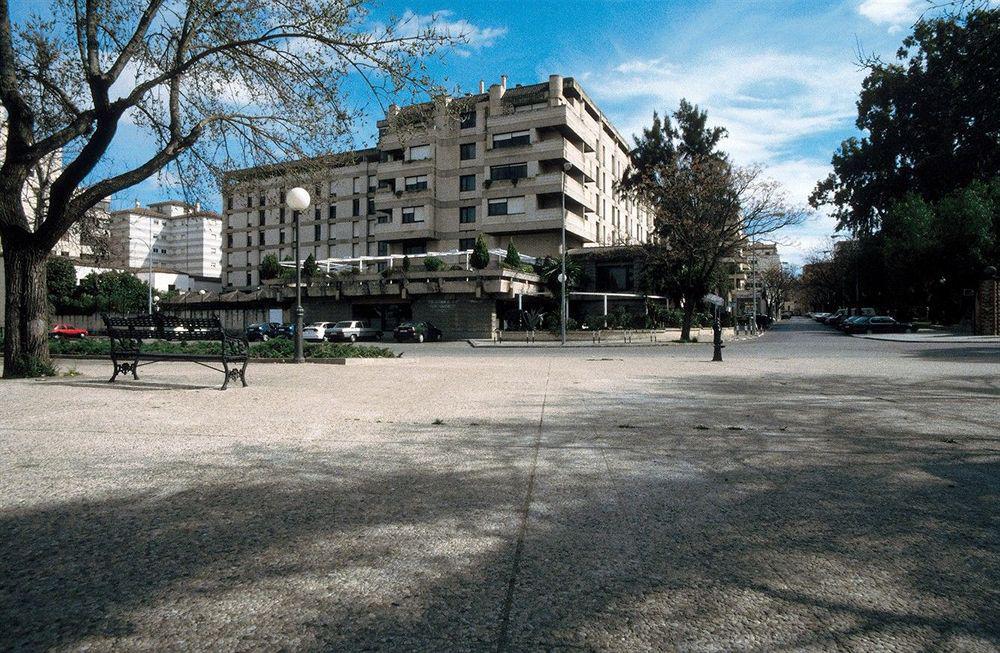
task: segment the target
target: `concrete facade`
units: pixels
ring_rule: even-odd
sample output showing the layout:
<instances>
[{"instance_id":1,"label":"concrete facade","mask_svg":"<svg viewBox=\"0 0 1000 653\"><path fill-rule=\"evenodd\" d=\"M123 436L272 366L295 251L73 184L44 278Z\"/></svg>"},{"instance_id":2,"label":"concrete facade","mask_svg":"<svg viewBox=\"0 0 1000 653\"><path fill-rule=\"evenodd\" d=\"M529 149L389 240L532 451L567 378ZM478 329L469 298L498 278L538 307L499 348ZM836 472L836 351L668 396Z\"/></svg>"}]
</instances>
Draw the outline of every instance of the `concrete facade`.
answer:
<instances>
[{"instance_id":1,"label":"concrete facade","mask_svg":"<svg viewBox=\"0 0 1000 653\"><path fill-rule=\"evenodd\" d=\"M559 255L560 229L565 220L568 247L647 242L652 220L639 204L617 197L613 187L629 165L629 145L573 78L552 75L547 82L508 88L506 78L479 93L400 108L393 106L379 125L379 147L339 156L234 172L224 182L223 286L250 290L260 285L259 266L266 255L289 260L293 253L292 212L283 204L286 190L297 185L309 190L313 203L301 217L302 255L325 259L471 249L474 239L482 233L490 247L506 247L512 240L520 252L534 256Z\"/></svg>"}]
</instances>

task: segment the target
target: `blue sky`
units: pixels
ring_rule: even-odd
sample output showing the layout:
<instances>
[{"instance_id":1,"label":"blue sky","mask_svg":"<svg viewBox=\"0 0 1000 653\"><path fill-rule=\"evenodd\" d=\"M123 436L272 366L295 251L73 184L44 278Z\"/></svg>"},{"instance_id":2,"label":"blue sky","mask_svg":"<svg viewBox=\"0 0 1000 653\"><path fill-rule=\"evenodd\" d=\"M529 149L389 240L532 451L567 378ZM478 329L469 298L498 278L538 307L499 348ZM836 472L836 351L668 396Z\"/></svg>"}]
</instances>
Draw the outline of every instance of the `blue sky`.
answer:
<instances>
[{"instance_id":1,"label":"blue sky","mask_svg":"<svg viewBox=\"0 0 1000 653\"><path fill-rule=\"evenodd\" d=\"M711 121L730 130L724 146L739 164L764 164L770 175L784 184L793 203L803 205L816 181L828 174L830 155L841 140L854 134L855 102L864 73L857 64L859 51L891 57L921 10L927 6L924 0L758 1L725 0L717 2L618 0L386 0L375 6L371 19L407 15L418 22L435 15L444 28L467 35L468 43L431 61L430 71L443 85L473 91L481 78L489 85L506 73L510 85L545 80L551 72L577 78L625 135L635 133L651 120L653 110L672 110L683 96L707 110ZM782 256L798 264L808 252L823 247L834 225L830 218L818 213L802 226L781 234ZM178 195L166 180L152 179L115 197L117 207ZM143 153L145 138L126 125L111 155L119 166ZM15 17L48 6L45 0L12 0ZM370 122L358 125L357 142L370 142L373 136ZM367 106L373 120L380 108L358 96L355 101Z\"/></svg>"}]
</instances>

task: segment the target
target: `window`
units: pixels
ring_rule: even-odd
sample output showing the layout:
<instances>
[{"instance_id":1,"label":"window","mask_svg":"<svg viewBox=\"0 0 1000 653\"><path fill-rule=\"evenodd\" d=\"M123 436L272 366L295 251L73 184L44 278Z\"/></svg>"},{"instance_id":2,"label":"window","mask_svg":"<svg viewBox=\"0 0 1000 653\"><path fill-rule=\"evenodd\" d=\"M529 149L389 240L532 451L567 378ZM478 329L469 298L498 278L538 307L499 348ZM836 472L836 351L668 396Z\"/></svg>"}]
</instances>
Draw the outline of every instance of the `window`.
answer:
<instances>
[{"instance_id":1,"label":"window","mask_svg":"<svg viewBox=\"0 0 1000 653\"><path fill-rule=\"evenodd\" d=\"M405 190L409 191L422 190L427 189L428 185L426 175L421 175L417 176L405 177Z\"/></svg>"},{"instance_id":2,"label":"window","mask_svg":"<svg viewBox=\"0 0 1000 653\"><path fill-rule=\"evenodd\" d=\"M362 189L361 178L359 177L354 177L352 183L352 193L361 193Z\"/></svg>"},{"instance_id":3,"label":"window","mask_svg":"<svg viewBox=\"0 0 1000 653\"><path fill-rule=\"evenodd\" d=\"M387 212L382 212L377 214L377 224L387 224L392 222L392 215L391 210Z\"/></svg>"},{"instance_id":4,"label":"window","mask_svg":"<svg viewBox=\"0 0 1000 653\"><path fill-rule=\"evenodd\" d=\"M368 199L366 209L366 215L375 215L375 204L374 199Z\"/></svg>"},{"instance_id":5,"label":"window","mask_svg":"<svg viewBox=\"0 0 1000 653\"><path fill-rule=\"evenodd\" d=\"M285 238L286 238L284 230L280 230L279 233L279 244L285 244Z\"/></svg>"},{"instance_id":6,"label":"window","mask_svg":"<svg viewBox=\"0 0 1000 653\"><path fill-rule=\"evenodd\" d=\"M253 203L251 195L247 195L246 198L246 207L248 208L252 207Z\"/></svg>"},{"instance_id":7,"label":"window","mask_svg":"<svg viewBox=\"0 0 1000 653\"><path fill-rule=\"evenodd\" d=\"M596 268L596 289L599 291L625 291L634 289L633 276L633 267L630 265L598 265Z\"/></svg>"},{"instance_id":8,"label":"window","mask_svg":"<svg viewBox=\"0 0 1000 653\"><path fill-rule=\"evenodd\" d=\"M405 224L410 223L424 222L423 211L423 206L419 207L406 207L402 208L402 213L401 222Z\"/></svg>"},{"instance_id":9,"label":"window","mask_svg":"<svg viewBox=\"0 0 1000 653\"><path fill-rule=\"evenodd\" d=\"M409 149L409 160L412 161L426 160L431 158L431 145L420 145L418 146L411 146Z\"/></svg>"},{"instance_id":10,"label":"window","mask_svg":"<svg viewBox=\"0 0 1000 653\"><path fill-rule=\"evenodd\" d=\"M253 247L253 239L252 235L248 234L247 237L247 247Z\"/></svg>"},{"instance_id":11,"label":"window","mask_svg":"<svg viewBox=\"0 0 1000 653\"><path fill-rule=\"evenodd\" d=\"M373 175L369 175L367 180L368 186L368 192L375 192L377 189L377 178Z\"/></svg>"},{"instance_id":12,"label":"window","mask_svg":"<svg viewBox=\"0 0 1000 653\"><path fill-rule=\"evenodd\" d=\"M279 208L279 222L284 225L286 217L286 213L285 206L284 208L283 206Z\"/></svg>"},{"instance_id":13,"label":"window","mask_svg":"<svg viewBox=\"0 0 1000 653\"><path fill-rule=\"evenodd\" d=\"M251 286L252 284L252 277L250 272L246 272L246 286Z\"/></svg>"},{"instance_id":14,"label":"window","mask_svg":"<svg viewBox=\"0 0 1000 653\"><path fill-rule=\"evenodd\" d=\"M320 184L316 184L314 188L314 198L317 198L321 197L322 192L322 188Z\"/></svg>"},{"instance_id":15,"label":"window","mask_svg":"<svg viewBox=\"0 0 1000 653\"><path fill-rule=\"evenodd\" d=\"M524 213L524 197L513 197L509 198L491 199L488 204L488 216L517 214Z\"/></svg>"},{"instance_id":16,"label":"window","mask_svg":"<svg viewBox=\"0 0 1000 653\"><path fill-rule=\"evenodd\" d=\"M473 175L460 175L460 192L476 191L476 175L472 174Z\"/></svg>"},{"instance_id":17,"label":"window","mask_svg":"<svg viewBox=\"0 0 1000 653\"><path fill-rule=\"evenodd\" d=\"M360 216L360 200L356 198L352 200L352 216Z\"/></svg>"},{"instance_id":18,"label":"window","mask_svg":"<svg viewBox=\"0 0 1000 653\"><path fill-rule=\"evenodd\" d=\"M227 200L227 209L233 209L233 197L228 195Z\"/></svg>"},{"instance_id":19,"label":"window","mask_svg":"<svg viewBox=\"0 0 1000 653\"><path fill-rule=\"evenodd\" d=\"M379 241L377 245L377 254L380 256L386 256L389 254L388 247L389 243L386 241Z\"/></svg>"},{"instance_id":20,"label":"window","mask_svg":"<svg viewBox=\"0 0 1000 653\"><path fill-rule=\"evenodd\" d=\"M233 235L228 233L227 238L227 247L231 249L232 247L233 249Z\"/></svg>"},{"instance_id":21,"label":"window","mask_svg":"<svg viewBox=\"0 0 1000 653\"><path fill-rule=\"evenodd\" d=\"M515 180L527 177L527 163L519 163L517 164L511 164L495 166L491 166L490 171L490 176L492 181L503 180Z\"/></svg>"},{"instance_id":22,"label":"window","mask_svg":"<svg viewBox=\"0 0 1000 653\"><path fill-rule=\"evenodd\" d=\"M330 204L328 207L328 219L332 220L336 219L337 215L337 208L335 204Z\"/></svg>"},{"instance_id":23,"label":"window","mask_svg":"<svg viewBox=\"0 0 1000 653\"><path fill-rule=\"evenodd\" d=\"M258 212L259 226L263 226L265 223L265 211L263 210L259 210Z\"/></svg>"},{"instance_id":24,"label":"window","mask_svg":"<svg viewBox=\"0 0 1000 653\"><path fill-rule=\"evenodd\" d=\"M476 143L465 143L460 145L460 160L471 160L476 158Z\"/></svg>"},{"instance_id":25,"label":"window","mask_svg":"<svg viewBox=\"0 0 1000 653\"><path fill-rule=\"evenodd\" d=\"M476 206L463 206L465 207L460 207L459 220L462 224L474 223L476 220Z\"/></svg>"},{"instance_id":26,"label":"window","mask_svg":"<svg viewBox=\"0 0 1000 653\"><path fill-rule=\"evenodd\" d=\"M476 240L475 238L463 238L459 240L459 245L458 249L464 251L473 250L475 246Z\"/></svg>"},{"instance_id":27,"label":"window","mask_svg":"<svg viewBox=\"0 0 1000 653\"><path fill-rule=\"evenodd\" d=\"M404 244L403 249L403 253L406 255L411 255L426 254L426 243L422 242L418 243L408 243Z\"/></svg>"},{"instance_id":28,"label":"window","mask_svg":"<svg viewBox=\"0 0 1000 653\"><path fill-rule=\"evenodd\" d=\"M493 149L511 147L530 144L530 131L518 131L516 132L501 133L493 135Z\"/></svg>"},{"instance_id":29,"label":"window","mask_svg":"<svg viewBox=\"0 0 1000 653\"><path fill-rule=\"evenodd\" d=\"M266 202L266 198L264 194L260 194L259 197L259 205L261 206L265 206Z\"/></svg>"},{"instance_id":30,"label":"window","mask_svg":"<svg viewBox=\"0 0 1000 653\"><path fill-rule=\"evenodd\" d=\"M474 110L462 113L460 117L460 129L472 128L476 126L476 113Z\"/></svg>"},{"instance_id":31,"label":"window","mask_svg":"<svg viewBox=\"0 0 1000 653\"><path fill-rule=\"evenodd\" d=\"M314 221L318 221L322 219L322 213L320 208L319 207L315 207L314 212Z\"/></svg>"},{"instance_id":32,"label":"window","mask_svg":"<svg viewBox=\"0 0 1000 653\"><path fill-rule=\"evenodd\" d=\"M321 239L321 224L318 223L314 225L314 241L320 241Z\"/></svg>"}]
</instances>

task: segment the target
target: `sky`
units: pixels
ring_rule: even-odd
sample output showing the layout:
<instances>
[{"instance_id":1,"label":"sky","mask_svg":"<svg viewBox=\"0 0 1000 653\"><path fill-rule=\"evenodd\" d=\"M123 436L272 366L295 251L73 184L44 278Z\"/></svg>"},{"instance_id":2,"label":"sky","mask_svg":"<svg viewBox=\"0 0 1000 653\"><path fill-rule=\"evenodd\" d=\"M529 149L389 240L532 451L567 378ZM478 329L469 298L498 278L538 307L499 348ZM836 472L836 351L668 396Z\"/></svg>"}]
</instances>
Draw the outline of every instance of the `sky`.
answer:
<instances>
[{"instance_id":1,"label":"sky","mask_svg":"<svg viewBox=\"0 0 1000 653\"><path fill-rule=\"evenodd\" d=\"M918 16L927 8L927 0L754 0L689 1L656 0L383 0L372 7L372 22L400 15L419 25L435 16L440 28L465 37L466 43L431 59L428 72L444 87L475 92L481 78L488 86L507 74L510 86L545 81L551 73L576 78L627 138L651 122L653 111L670 112L685 98L707 111L711 123L727 128L728 136L722 145L738 165L764 165L767 175L784 184L791 203L804 207L812 187L830 172L830 156L843 139L856 135L856 100L865 73L858 63L860 54L877 54L890 59ZM835 222L825 213L811 211L806 223L777 235L782 257L799 266L809 253L828 246ZM115 208L179 196L169 173L117 194ZM122 129L109 158L123 166L148 149L146 136L127 126ZM381 117L381 107L359 93L353 97L369 116L357 125L356 142L370 144L374 138L374 120ZM48 0L12 0L13 18L44 9Z\"/></svg>"}]
</instances>

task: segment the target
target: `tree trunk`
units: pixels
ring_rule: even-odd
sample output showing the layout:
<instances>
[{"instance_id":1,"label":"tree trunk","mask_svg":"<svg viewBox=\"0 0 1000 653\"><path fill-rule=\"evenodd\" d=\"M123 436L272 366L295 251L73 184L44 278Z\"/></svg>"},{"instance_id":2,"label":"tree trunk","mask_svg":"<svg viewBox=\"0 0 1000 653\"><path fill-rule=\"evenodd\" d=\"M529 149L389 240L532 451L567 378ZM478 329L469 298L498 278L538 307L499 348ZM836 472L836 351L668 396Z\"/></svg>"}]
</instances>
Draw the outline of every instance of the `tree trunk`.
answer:
<instances>
[{"instance_id":1,"label":"tree trunk","mask_svg":"<svg viewBox=\"0 0 1000 653\"><path fill-rule=\"evenodd\" d=\"M693 301L686 301L684 307L681 331L680 340L684 342L690 341L690 335L695 305Z\"/></svg>"},{"instance_id":2,"label":"tree trunk","mask_svg":"<svg viewBox=\"0 0 1000 653\"><path fill-rule=\"evenodd\" d=\"M3 378L18 378L37 375L50 365L48 342L48 317L46 275L46 255L35 248L19 246L8 239L3 254L6 281L5 298L6 303Z\"/></svg>"}]
</instances>

